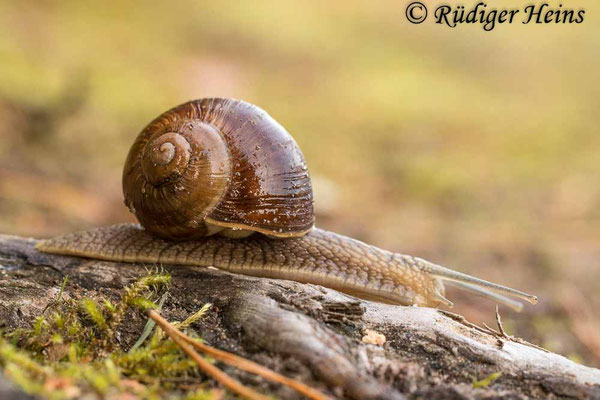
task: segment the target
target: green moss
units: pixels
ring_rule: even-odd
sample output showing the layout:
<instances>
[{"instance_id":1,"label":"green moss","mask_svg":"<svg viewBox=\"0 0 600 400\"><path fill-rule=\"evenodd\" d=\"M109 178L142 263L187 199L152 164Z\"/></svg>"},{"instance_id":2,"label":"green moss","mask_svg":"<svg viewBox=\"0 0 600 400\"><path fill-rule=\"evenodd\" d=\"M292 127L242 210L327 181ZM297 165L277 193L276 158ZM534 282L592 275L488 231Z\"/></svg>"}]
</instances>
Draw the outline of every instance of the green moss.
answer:
<instances>
[{"instance_id":1,"label":"green moss","mask_svg":"<svg viewBox=\"0 0 600 400\"><path fill-rule=\"evenodd\" d=\"M210 303L206 303L200 310L186 318L183 322L174 324L180 329L184 329L187 328L192 324L201 319L211 307L212 306Z\"/></svg>"},{"instance_id":2,"label":"green moss","mask_svg":"<svg viewBox=\"0 0 600 400\"><path fill-rule=\"evenodd\" d=\"M83 311L87 314L90 319L96 324L99 329L104 330L108 329L108 326L102 312L94 300L87 298L83 299L81 303Z\"/></svg>"},{"instance_id":3,"label":"green moss","mask_svg":"<svg viewBox=\"0 0 600 400\"><path fill-rule=\"evenodd\" d=\"M0 365L7 376L26 391L44 398L60 400L85 395L91 398L111 398L124 393L133 399L157 399L162 398L209 399L218 398L218 393L196 388L188 394L183 386L190 378L196 379L198 371L195 363L181 352L177 345L163 336L162 331L156 330L149 340L141 340L137 347L128 352L121 349L117 340L117 328L125 315L132 310L142 312L150 308L156 308L155 299L166 298L170 277L165 274L153 274L139 279L124 289L121 299L114 304L108 299L85 298L80 301L61 298L67 281L64 281L58 298L47 307L54 310L33 320L29 329L21 329L0 334ZM211 306L206 305L178 325L182 330L203 316ZM152 325L146 334L151 335Z\"/></svg>"}]
</instances>

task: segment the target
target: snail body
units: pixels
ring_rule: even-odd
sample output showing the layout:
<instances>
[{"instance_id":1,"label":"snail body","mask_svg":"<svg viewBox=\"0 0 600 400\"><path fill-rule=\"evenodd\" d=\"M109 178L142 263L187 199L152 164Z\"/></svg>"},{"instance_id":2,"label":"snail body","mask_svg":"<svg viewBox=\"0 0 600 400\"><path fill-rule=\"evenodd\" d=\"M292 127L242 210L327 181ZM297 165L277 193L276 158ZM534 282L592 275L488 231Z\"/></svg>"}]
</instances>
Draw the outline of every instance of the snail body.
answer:
<instances>
[{"instance_id":1,"label":"snail body","mask_svg":"<svg viewBox=\"0 0 600 400\"><path fill-rule=\"evenodd\" d=\"M348 237L316 228L310 179L304 158L297 144L285 129L260 108L242 101L227 99L202 99L183 104L166 112L154 120L138 135L128 155L123 174L124 201L142 225L122 224L73 233L39 242L37 248L43 252L72 255L121 262L141 262L214 267L236 273L318 284L369 300L395 304L428 306L453 305L444 296L444 283L455 285L518 309L522 304L507 297L512 296L536 303L535 296L451 270L416 257L389 252Z\"/></svg>"}]
</instances>

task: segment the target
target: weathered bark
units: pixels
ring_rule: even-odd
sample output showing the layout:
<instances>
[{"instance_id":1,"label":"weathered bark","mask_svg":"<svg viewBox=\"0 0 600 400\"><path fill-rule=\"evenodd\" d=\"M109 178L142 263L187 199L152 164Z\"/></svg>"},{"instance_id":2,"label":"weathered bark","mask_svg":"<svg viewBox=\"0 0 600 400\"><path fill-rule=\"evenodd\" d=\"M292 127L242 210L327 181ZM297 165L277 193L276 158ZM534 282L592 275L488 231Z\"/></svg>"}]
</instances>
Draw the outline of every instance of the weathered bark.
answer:
<instances>
[{"instance_id":1,"label":"weathered bark","mask_svg":"<svg viewBox=\"0 0 600 400\"><path fill-rule=\"evenodd\" d=\"M302 380L338 398L365 399L432 398L436 399L493 398L600 398L600 371L576 364L563 357L471 325L460 317L429 308L391 306L361 301L322 287L292 282L235 275L211 269L163 266L172 276L172 295L161 311L167 319L181 320L207 302L214 304L213 312L195 326L208 343L251 359L285 374ZM0 235L0 320L6 330L27 326L57 294L63 275L70 275L65 295L118 297L122 288L134 279L147 274L148 265L124 264L70 257L41 254L33 248L35 241ZM249 385L281 398L298 398L294 392L226 367L227 372ZM131 346L139 336L145 322L139 315L133 315L119 329L122 347ZM387 341L383 348L361 341L365 327L385 335ZM484 389L473 389L472 378L482 378L499 371L502 376Z\"/></svg>"}]
</instances>

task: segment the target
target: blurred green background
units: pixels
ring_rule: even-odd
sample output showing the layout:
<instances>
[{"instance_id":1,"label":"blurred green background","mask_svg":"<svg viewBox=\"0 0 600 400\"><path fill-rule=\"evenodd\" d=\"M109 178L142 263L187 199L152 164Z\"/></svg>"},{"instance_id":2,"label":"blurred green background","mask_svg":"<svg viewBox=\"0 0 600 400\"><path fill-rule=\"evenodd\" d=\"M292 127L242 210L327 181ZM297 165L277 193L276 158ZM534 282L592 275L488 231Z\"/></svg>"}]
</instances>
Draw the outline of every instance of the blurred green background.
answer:
<instances>
[{"instance_id":1,"label":"blurred green background","mask_svg":"<svg viewBox=\"0 0 600 400\"><path fill-rule=\"evenodd\" d=\"M290 131L303 149L314 181L318 225L396 251L421 256L444 265L537 294L542 301L519 314L500 308L508 331L584 363L600 367L600 129L600 6L592 0L571 1L566 7L587 9L583 25L501 25L489 33L477 25L452 29L433 24L411 25L404 18L405 1L281 1L223 2L193 0L140 2L1 1L0 9L0 233L45 236L132 219L121 201L121 168L129 145L146 123L165 110L190 99L213 96L241 98L261 106ZM476 323L494 322L493 303L450 290L457 311ZM488 1L489 7L522 6L521 1Z\"/></svg>"}]
</instances>

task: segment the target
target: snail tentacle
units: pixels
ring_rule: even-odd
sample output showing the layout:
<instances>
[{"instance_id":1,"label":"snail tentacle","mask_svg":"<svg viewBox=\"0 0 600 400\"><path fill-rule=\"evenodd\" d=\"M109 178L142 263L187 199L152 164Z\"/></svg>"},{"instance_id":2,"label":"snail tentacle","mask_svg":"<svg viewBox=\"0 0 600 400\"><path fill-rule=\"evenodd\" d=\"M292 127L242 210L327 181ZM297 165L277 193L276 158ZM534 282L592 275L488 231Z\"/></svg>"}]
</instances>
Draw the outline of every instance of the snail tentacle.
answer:
<instances>
[{"instance_id":1,"label":"snail tentacle","mask_svg":"<svg viewBox=\"0 0 600 400\"><path fill-rule=\"evenodd\" d=\"M481 279L441 266L429 262L425 260L418 259L427 265L426 269L433 275L449 283L451 283L464 289L481 294L487 293L488 297L498 299L498 296L492 297L493 292L499 294L503 294L519 298L533 304L537 303L537 296L531 295L521 291Z\"/></svg>"}]
</instances>

